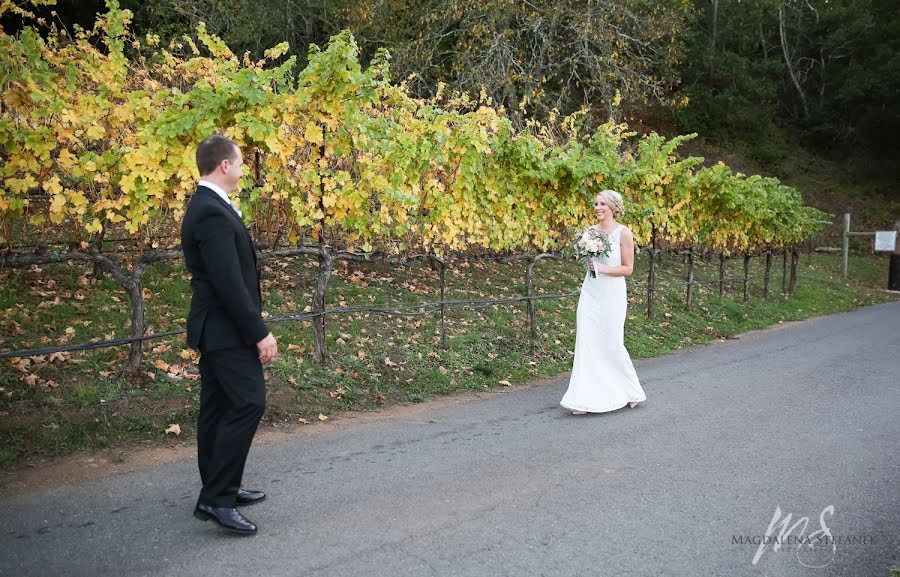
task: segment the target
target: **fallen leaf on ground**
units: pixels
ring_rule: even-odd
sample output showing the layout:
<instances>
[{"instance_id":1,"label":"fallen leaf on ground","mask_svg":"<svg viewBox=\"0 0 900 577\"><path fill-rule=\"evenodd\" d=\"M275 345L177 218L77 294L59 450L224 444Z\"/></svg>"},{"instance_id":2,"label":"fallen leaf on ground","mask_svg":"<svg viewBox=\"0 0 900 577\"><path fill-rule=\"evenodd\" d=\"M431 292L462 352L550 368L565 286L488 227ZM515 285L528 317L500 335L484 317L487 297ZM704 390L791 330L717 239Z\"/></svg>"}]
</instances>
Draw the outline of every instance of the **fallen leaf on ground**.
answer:
<instances>
[{"instance_id":1,"label":"fallen leaf on ground","mask_svg":"<svg viewBox=\"0 0 900 577\"><path fill-rule=\"evenodd\" d=\"M177 424L170 424L168 428L165 429L165 433L168 434L173 434L177 436L181 435L181 429L179 425Z\"/></svg>"},{"instance_id":2,"label":"fallen leaf on ground","mask_svg":"<svg viewBox=\"0 0 900 577\"><path fill-rule=\"evenodd\" d=\"M318 418L318 420L323 422L328 420L329 418L329 417L325 415L320 413L317 418Z\"/></svg>"},{"instance_id":3,"label":"fallen leaf on ground","mask_svg":"<svg viewBox=\"0 0 900 577\"><path fill-rule=\"evenodd\" d=\"M506 380L500 380L502 381L498 381L498 384L509 387L510 386L513 384Z\"/></svg>"},{"instance_id":4,"label":"fallen leaf on ground","mask_svg":"<svg viewBox=\"0 0 900 577\"><path fill-rule=\"evenodd\" d=\"M59 352L54 352L49 355L48 361L52 363L57 361L64 362L66 361L69 353Z\"/></svg>"}]
</instances>

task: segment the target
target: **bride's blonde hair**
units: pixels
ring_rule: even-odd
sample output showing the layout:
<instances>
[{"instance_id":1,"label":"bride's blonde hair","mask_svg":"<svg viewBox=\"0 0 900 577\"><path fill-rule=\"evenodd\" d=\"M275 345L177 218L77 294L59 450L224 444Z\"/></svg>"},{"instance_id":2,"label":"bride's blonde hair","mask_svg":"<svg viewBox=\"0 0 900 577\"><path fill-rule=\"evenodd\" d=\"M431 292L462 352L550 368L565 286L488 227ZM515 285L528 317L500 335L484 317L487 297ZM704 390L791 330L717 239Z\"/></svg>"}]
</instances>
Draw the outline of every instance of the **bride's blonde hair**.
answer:
<instances>
[{"instance_id":1,"label":"bride's blonde hair","mask_svg":"<svg viewBox=\"0 0 900 577\"><path fill-rule=\"evenodd\" d=\"M624 214L625 208L624 201L622 195L616 191L608 189L604 189L596 195L602 197L607 204L612 210L614 218L619 218Z\"/></svg>"}]
</instances>

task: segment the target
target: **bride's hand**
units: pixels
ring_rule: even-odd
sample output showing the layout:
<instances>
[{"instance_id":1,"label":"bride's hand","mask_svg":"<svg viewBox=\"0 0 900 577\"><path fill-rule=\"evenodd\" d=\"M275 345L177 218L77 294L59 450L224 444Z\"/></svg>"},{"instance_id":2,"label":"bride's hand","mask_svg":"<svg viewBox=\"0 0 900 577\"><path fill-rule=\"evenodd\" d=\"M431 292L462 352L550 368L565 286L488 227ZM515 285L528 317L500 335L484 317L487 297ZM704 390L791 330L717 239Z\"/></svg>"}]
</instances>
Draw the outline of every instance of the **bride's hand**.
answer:
<instances>
[{"instance_id":1,"label":"bride's hand","mask_svg":"<svg viewBox=\"0 0 900 577\"><path fill-rule=\"evenodd\" d=\"M596 265L592 263L592 266L597 274L607 274L609 271L609 266L604 264L596 264Z\"/></svg>"}]
</instances>

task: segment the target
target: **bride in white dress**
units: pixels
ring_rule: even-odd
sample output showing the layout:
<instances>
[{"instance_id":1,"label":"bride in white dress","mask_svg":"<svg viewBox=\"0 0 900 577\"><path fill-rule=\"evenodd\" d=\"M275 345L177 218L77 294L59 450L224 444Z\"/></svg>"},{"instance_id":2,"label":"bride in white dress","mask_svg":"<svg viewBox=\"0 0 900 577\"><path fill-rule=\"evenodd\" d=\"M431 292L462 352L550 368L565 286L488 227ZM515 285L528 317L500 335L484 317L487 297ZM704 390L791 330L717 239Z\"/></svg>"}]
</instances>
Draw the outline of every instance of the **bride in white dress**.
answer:
<instances>
[{"instance_id":1,"label":"bride in white dress","mask_svg":"<svg viewBox=\"0 0 900 577\"><path fill-rule=\"evenodd\" d=\"M616 221L624 212L624 202L620 194L611 190L603 190L594 199L594 211L599 222L596 226L609 237L612 246L608 256L592 259L589 266L597 273L596 278L587 273L583 282L577 308L576 340L574 361L568 388L560 404L577 415L612 411L626 406L633 407L646 398L624 343L624 324L626 317L627 296L625 278L633 273L634 241L631 231Z\"/></svg>"}]
</instances>

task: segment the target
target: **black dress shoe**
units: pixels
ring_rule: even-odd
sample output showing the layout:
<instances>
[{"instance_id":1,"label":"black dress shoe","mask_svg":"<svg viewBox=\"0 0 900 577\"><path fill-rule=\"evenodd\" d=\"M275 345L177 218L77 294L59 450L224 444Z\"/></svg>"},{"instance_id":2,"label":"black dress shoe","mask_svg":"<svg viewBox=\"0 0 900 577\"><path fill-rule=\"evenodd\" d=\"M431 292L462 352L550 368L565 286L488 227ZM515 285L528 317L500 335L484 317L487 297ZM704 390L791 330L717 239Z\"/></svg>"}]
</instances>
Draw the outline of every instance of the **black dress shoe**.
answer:
<instances>
[{"instance_id":1,"label":"black dress shoe","mask_svg":"<svg viewBox=\"0 0 900 577\"><path fill-rule=\"evenodd\" d=\"M259 491L247 490L240 488L236 496L236 506L251 505L262 501L266 499L266 493Z\"/></svg>"},{"instance_id":2,"label":"black dress shoe","mask_svg":"<svg viewBox=\"0 0 900 577\"><path fill-rule=\"evenodd\" d=\"M214 507L201 504L197 504L193 513L196 518L203 521L212 520L222 528L234 533L244 535L251 535L257 533L257 526L241 514L236 508L230 507Z\"/></svg>"}]
</instances>

